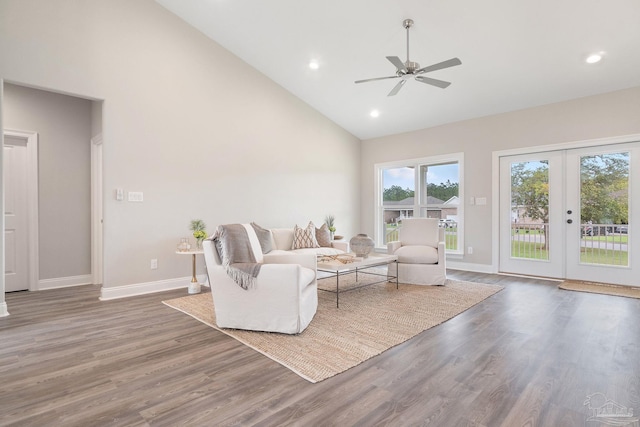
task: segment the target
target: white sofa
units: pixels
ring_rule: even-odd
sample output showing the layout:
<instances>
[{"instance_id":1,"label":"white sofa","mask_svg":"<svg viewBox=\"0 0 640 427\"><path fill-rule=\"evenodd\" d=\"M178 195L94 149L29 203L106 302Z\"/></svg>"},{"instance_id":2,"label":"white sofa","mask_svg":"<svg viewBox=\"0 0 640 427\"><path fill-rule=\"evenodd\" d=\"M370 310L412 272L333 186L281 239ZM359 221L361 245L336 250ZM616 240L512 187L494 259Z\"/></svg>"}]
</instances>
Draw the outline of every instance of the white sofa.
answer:
<instances>
[{"instance_id":1,"label":"white sofa","mask_svg":"<svg viewBox=\"0 0 640 427\"><path fill-rule=\"evenodd\" d=\"M330 248L310 248L291 250L293 241L293 229L271 229L272 249L269 253L263 254L256 236L252 234L253 228L244 226L255 242L253 250L256 261L262 264L254 286L247 290L243 289L228 276L216 249L214 241L210 238L203 241L203 249L215 312L217 325L222 328L228 328L296 334L302 332L309 324L317 311L317 254L337 254L348 248L348 242L338 242Z\"/></svg>"},{"instance_id":2,"label":"white sofa","mask_svg":"<svg viewBox=\"0 0 640 427\"><path fill-rule=\"evenodd\" d=\"M293 228L274 228L269 230L271 232L272 240L272 246L275 253L280 253L276 251L285 251L291 253L307 254L310 253L317 255L336 255L349 252L349 245L348 241L338 240L331 241L331 247L309 248L293 249L294 232Z\"/></svg>"}]
</instances>

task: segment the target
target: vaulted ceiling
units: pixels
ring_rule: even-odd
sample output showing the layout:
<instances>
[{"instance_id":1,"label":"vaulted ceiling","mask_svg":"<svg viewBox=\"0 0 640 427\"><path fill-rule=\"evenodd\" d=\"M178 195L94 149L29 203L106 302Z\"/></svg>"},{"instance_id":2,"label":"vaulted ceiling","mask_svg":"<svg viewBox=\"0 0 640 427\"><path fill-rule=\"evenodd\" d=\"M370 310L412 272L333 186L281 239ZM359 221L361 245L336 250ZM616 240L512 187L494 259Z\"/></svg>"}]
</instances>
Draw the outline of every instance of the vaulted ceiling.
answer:
<instances>
[{"instance_id":1,"label":"vaulted ceiling","mask_svg":"<svg viewBox=\"0 0 640 427\"><path fill-rule=\"evenodd\" d=\"M155 0L357 137L367 139L622 89L640 85L640 0L549 0L527 1L499 0L480 1L420 0L331 0L313 1L291 0ZM452 82L445 90L409 79L397 96L387 96L398 80L385 80L356 84L354 80L394 75L396 69L384 56L397 56L406 61L406 31L401 24L407 17L415 21L410 34L410 58L422 67L456 57L461 59L462 65L428 73L429 77ZM586 58L596 52L602 55L600 63L588 64ZM309 68L310 62L316 62L318 69ZM372 110L378 110L378 117L371 117Z\"/></svg>"}]
</instances>

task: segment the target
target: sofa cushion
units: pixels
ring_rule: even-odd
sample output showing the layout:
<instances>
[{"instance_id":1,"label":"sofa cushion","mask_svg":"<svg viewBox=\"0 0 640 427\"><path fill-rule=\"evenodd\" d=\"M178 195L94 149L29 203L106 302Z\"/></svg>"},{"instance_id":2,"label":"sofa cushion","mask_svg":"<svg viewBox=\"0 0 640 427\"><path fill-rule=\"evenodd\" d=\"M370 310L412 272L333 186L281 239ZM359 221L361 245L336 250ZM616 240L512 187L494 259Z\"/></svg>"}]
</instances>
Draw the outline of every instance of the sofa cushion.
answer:
<instances>
[{"instance_id":1,"label":"sofa cushion","mask_svg":"<svg viewBox=\"0 0 640 427\"><path fill-rule=\"evenodd\" d=\"M297 249L289 251L291 253L307 254L326 255L337 255L342 254L345 252L339 249L331 248L327 248L321 247L319 248L305 248Z\"/></svg>"},{"instance_id":2,"label":"sofa cushion","mask_svg":"<svg viewBox=\"0 0 640 427\"><path fill-rule=\"evenodd\" d=\"M273 249L284 250L290 250L293 246L293 228L274 228L270 230L272 234L273 242Z\"/></svg>"},{"instance_id":3,"label":"sofa cushion","mask_svg":"<svg viewBox=\"0 0 640 427\"><path fill-rule=\"evenodd\" d=\"M277 249L273 249L268 255L271 256L286 255L291 253L292 251ZM265 257L265 259L268 259L268 257ZM264 254L266 255L268 254Z\"/></svg>"},{"instance_id":4,"label":"sofa cushion","mask_svg":"<svg viewBox=\"0 0 640 427\"><path fill-rule=\"evenodd\" d=\"M272 235L270 230L265 229L253 222L252 221L251 225L255 231L259 241L261 248L263 254L267 254L273 250Z\"/></svg>"},{"instance_id":5,"label":"sofa cushion","mask_svg":"<svg viewBox=\"0 0 640 427\"><path fill-rule=\"evenodd\" d=\"M319 248L319 246L315 236L315 227L311 221L305 229L301 228L296 224L294 228L294 233L293 244L292 249L311 248Z\"/></svg>"},{"instance_id":6,"label":"sofa cushion","mask_svg":"<svg viewBox=\"0 0 640 427\"><path fill-rule=\"evenodd\" d=\"M398 256L398 263L417 264L438 264L438 253L437 249L430 246L411 245L409 246L403 246L396 250L394 254Z\"/></svg>"},{"instance_id":7,"label":"sofa cushion","mask_svg":"<svg viewBox=\"0 0 640 427\"><path fill-rule=\"evenodd\" d=\"M320 247L332 247L331 240L331 233L326 223L324 223L320 228L316 228L315 233L317 242Z\"/></svg>"}]
</instances>

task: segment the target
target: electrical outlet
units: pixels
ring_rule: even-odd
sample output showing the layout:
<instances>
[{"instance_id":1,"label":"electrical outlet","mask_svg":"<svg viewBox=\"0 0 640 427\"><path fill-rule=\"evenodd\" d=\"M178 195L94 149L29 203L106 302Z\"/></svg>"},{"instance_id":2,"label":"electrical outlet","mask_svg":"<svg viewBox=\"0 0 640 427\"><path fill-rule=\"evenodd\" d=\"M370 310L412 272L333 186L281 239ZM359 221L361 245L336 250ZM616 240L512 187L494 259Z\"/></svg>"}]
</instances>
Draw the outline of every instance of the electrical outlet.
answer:
<instances>
[{"instance_id":1,"label":"electrical outlet","mask_svg":"<svg viewBox=\"0 0 640 427\"><path fill-rule=\"evenodd\" d=\"M150 266L152 270L158 268L158 260L156 259L151 259Z\"/></svg>"},{"instance_id":2,"label":"electrical outlet","mask_svg":"<svg viewBox=\"0 0 640 427\"><path fill-rule=\"evenodd\" d=\"M468 255L469 254L473 254L473 247L469 246L467 250Z\"/></svg>"}]
</instances>

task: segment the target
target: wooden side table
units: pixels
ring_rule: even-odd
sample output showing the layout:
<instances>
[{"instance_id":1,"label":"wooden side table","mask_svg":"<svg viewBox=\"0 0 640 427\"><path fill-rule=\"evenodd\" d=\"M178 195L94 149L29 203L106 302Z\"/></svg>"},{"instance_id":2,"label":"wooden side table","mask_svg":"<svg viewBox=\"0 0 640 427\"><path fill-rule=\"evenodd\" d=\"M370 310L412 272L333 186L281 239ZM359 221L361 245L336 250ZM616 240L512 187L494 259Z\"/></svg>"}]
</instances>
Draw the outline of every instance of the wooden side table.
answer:
<instances>
[{"instance_id":1,"label":"wooden side table","mask_svg":"<svg viewBox=\"0 0 640 427\"><path fill-rule=\"evenodd\" d=\"M176 254L183 255L192 255L192 278L188 288L188 294L196 294L201 292L201 286L196 276L196 255L203 254L203 250L190 250L188 251L176 251Z\"/></svg>"}]
</instances>

